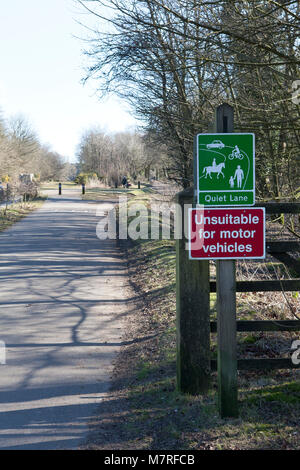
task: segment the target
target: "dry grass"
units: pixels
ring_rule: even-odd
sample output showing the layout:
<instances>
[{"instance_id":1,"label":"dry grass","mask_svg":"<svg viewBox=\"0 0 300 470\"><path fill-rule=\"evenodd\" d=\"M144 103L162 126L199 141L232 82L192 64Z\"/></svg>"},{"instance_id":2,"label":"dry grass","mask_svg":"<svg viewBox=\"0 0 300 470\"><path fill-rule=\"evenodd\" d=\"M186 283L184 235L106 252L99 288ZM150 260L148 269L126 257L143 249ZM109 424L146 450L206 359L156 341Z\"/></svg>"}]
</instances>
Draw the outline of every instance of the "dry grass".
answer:
<instances>
[{"instance_id":1,"label":"dry grass","mask_svg":"<svg viewBox=\"0 0 300 470\"><path fill-rule=\"evenodd\" d=\"M222 420L218 415L216 374L212 375L211 391L205 396L195 396L181 395L176 389L175 264L175 250L174 241L162 240L138 241L123 248L128 255L130 279L138 300L135 311L127 321L124 346L116 362L112 391L99 409L99 417L94 420L89 448L98 449L196 450L285 449L300 449L300 395L299 370L238 372L240 418ZM280 319L293 318L292 312L297 310L299 305L296 293L283 294L279 293L240 293L238 297L238 319ZM299 333L246 333L238 335L239 357L271 357L289 355L292 339L299 339ZM283 266L267 265L275 260L267 260L267 264L252 262L238 265L238 278L274 278L274 268L279 276L292 276ZM215 317L215 294L211 294L211 317ZM212 358L216 352L216 338L212 334ZM214 275L213 262L210 271Z\"/></svg>"},{"instance_id":2,"label":"dry grass","mask_svg":"<svg viewBox=\"0 0 300 470\"><path fill-rule=\"evenodd\" d=\"M18 203L11 205L6 208L5 207L0 209L0 232L5 230L26 216L33 211L41 207L45 200L44 198L39 198L33 201L24 203Z\"/></svg>"},{"instance_id":3,"label":"dry grass","mask_svg":"<svg viewBox=\"0 0 300 470\"><path fill-rule=\"evenodd\" d=\"M150 187L146 185L142 185L140 191L136 185L132 185L129 189L127 189L120 187L116 189L110 188L103 185L99 187L86 188L86 194L82 196L82 199L87 200L101 201L106 200L118 200L118 198L127 196L129 198L136 197L140 198L144 198L146 194L153 192Z\"/></svg>"},{"instance_id":4,"label":"dry grass","mask_svg":"<svg viewBox=\"0 0 300 470\"><path fill-rule=\"evenodd\" d=\"M50 181L48 182L42 182L40 188L41 191L46 191L52 189L57 189L58 191L58 187L60 182L58 181ZM78 185L73 182L69 181L65 182L62 182L62 190L67 189L73 189L77 188L80 189L82 185Z\"/></svg>"}]
</instances>

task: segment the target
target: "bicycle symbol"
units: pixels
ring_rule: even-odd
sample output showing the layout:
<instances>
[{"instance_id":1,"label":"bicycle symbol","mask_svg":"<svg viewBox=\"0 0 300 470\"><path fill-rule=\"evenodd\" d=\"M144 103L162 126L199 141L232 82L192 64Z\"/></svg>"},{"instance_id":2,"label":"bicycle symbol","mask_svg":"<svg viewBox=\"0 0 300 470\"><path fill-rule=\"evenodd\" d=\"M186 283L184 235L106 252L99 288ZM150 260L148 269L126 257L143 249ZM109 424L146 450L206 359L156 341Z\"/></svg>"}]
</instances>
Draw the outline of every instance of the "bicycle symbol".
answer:
<instances>
[{"instance_id":1,"label":"bicycle symbol","mask_svg":"<svg viewBox=\"0 0 300 470\"><path fill-rule=\"evenodd\" d=\"M235 146L235 147L231 154L228 155L228 157L231 161L232 160L235 158L241 160L245 157L241 154L241 153L238 147L239 146Z\"/></svg>"}]
</instances>

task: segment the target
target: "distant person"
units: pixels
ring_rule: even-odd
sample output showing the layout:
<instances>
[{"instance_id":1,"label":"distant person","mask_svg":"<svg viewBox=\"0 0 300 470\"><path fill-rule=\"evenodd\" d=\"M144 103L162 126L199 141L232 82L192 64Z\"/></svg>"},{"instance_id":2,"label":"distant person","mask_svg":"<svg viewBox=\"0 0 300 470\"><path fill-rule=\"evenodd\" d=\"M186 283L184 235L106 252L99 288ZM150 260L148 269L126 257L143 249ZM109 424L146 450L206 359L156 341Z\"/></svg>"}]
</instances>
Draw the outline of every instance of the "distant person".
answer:
<instances>
[{"instance_id":1,"label":"distant person","mask_svg":"<svg viewBox=\"0 0 300 470\"><path fill-rule=\"evenodd\" d=\"M122 181L123 188L126 188L128 183L126 176L123 176Z\"/></svg>"}]
</instances>

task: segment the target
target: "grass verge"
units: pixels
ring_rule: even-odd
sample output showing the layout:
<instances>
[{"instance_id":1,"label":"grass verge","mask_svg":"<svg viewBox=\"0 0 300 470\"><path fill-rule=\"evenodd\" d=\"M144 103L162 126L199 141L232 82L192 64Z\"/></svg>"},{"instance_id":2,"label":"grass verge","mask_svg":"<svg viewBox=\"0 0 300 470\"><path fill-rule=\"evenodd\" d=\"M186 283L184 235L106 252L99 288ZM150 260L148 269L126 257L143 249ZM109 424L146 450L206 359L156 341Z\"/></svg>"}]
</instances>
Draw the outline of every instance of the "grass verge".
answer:
<instances>
[{"instance_id":1,"label":"grass verge","mask_svg":"<svg viewBox=\"0 0 300 470\"><path fill-rule=\"evenodd\" d=\"M45 197L40 197L32 201L24 203L18 203L11 205L6 208L1 206L0 213L0 232L5 230L20 220L28 215L28 214L41 207L47 198Z\"/></svg>"},{"instance_id":2,"label":"grass verge","mask_svg":"<svg viewBox=\"0 0 300 470\"><path fill-rule=\"evenodd\" d=\"M58 181L51 181L49 182L42 182L40 188L41 191L54 190L58 190L58 187L60 182ZM62 190L67 189L76 189L76 188L80 189L82 185L78 185L73 182L66 181L68 182L61 182L62 184Z\"/></svg>"},{"instance_id":3,"label":"grass verge","mask_svg":"<svg viewBox=\"0 0 300 470\"><path fill-rule=\"evenodd\" d=\"M217 406L217 384L216 375L212 374L211 391L205 396L181 395L176 388L175 265L175 243L171 240L139 240L122 246L126 253L131 284L137 299L132 313L127 321L123 347L116 362L111 392L99 409L99 416L92 424L92 432L89 448L112 450L116 449L175 450L237 450L260 449L300 449L300 397L299 370L248 372L239 372L239 401L240 417L236 419L220 419ZM239 334L239 354L249 357L262 356L270 357L281 343L275 334ZM239 297L238 319L259 319L261 310L271 310L270 316L275 314L266 295L258 293L255 301L253 293L250 299L244 293ZM215 314L215 294L211 294L212 319ZM216 338L212 334L212 358L216 352ZM291 344L294 335L287 334L286 344ZM132 202L139 202L136 196ZM143 193L143 200L148 196Z\"/></svg>"},{"instance_id":4,"label":"grass verge","mask_svg":"<svg viewBox=\"0 0 300 470\"><path fill-rule=\"evenodd\" d=\"M113 189L115 188L102 187L86 188L86 194L82 196L82 200L86 200L103 201L109 199L113 199L115 200L122 197L126 196L129 198L135 197L139 199L146 194L152 193L151 186L142 184L140 190L136 185L132 185L129 189L121 188Z\"/></svg>"}]
</instances>

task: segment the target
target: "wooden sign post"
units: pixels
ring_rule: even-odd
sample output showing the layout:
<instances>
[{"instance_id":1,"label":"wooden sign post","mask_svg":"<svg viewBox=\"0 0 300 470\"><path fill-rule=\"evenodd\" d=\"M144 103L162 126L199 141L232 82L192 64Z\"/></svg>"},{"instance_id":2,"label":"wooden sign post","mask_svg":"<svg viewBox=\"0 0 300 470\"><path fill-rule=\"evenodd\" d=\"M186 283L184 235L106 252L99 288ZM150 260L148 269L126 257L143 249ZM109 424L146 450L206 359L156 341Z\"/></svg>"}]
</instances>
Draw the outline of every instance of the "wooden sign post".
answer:
<instances>
[{"instance_id":1,"label":"wooden sign post","mask_svg":"<svg viewBox=\"0 0 300 470\"><path fill-rule=\"evenodd\" d=\"M176 299L177 321L177 387L180 392L194 395L207 392L210 384L210 346L209 271L209 261L190 261L186 245L187 241L184 228L187 221L187 209L193 205L193 191L188 189L177 194L176 220L181 222L177 225L176 248Z\"/></svg>"},{"instance_id":2,"label":"wooden sign post","mask_svg":"<svg viewBox=\"0 0 300 470\"><path fill-rule=\"evenodd\" d=\"M238 397L237 374L236 318L236 268L234 260L217 260L216 265L217 273L216 277L217 287L217 325L218 347L218 387L219 409L221 417L238 417ZM226 104L217 107L216 116L216 133L233 133L234 129L234 112L232 107Z\"/></svg>"}]
</instances>

